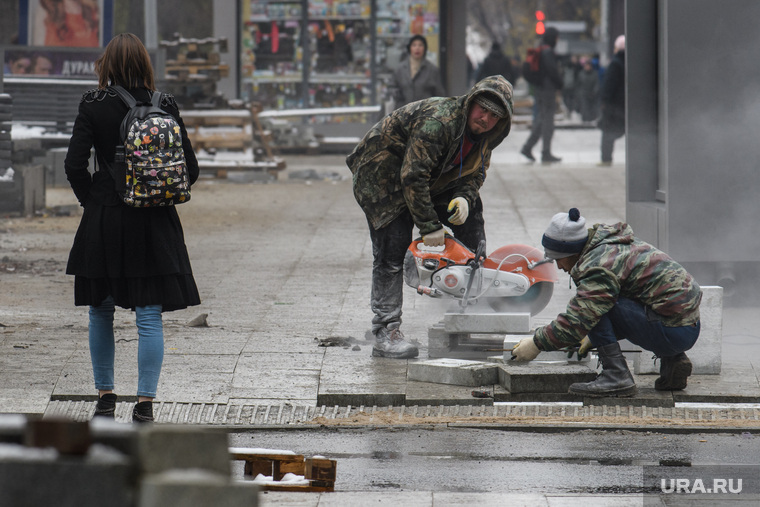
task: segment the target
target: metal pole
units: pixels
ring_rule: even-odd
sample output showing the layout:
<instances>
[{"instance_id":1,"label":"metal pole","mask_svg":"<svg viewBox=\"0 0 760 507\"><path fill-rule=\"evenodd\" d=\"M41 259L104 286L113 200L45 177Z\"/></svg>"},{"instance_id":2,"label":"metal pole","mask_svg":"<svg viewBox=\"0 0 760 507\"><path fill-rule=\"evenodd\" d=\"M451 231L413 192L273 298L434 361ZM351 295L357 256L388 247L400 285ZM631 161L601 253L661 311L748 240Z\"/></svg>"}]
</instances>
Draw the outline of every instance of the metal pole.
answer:
<instances>
[{"instance_id":1,"label":"metal pole","mask_svg":"<svg viewBox=\"0 0 760 507\"><path fill-rule=\"evenodd\" d=\"M144 44L148 51L158 49L157 8L157 0L144 0L144 14L145 36Z\"/></svg>"}]
</instances>

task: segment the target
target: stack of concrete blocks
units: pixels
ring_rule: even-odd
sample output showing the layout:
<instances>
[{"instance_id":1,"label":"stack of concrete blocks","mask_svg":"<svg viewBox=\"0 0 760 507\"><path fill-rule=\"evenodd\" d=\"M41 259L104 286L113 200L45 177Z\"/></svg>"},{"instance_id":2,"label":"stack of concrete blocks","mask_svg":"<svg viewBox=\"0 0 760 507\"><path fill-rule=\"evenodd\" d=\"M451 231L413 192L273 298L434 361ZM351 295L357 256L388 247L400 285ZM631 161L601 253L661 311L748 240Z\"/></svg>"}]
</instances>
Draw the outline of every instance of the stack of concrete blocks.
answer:
<instances>
[{"instance_id":1,"label":"stack of concrete blocks","mask_svg":"<svg viewBox=\"0 0 760 507\"><path fill-rule=\"evenodd\" d=\"M702 291L702 300L700 306L700 332L699 337L694 347L686 352L693 365L692 375L720 375L722 362L722 330L723 290L722 286L703 286ZM625 354L628 361L634 365L633 370L635 374L659 374L660 361L654 362L652 353L627 341L620 342L623 350L641 350L641 352Z\"/></svg>"},{"instance_id":2,"label":"stack of concrete blocks","mask_svg":"<svg viewBox=\"0 0 760 507\"><path fill-rule=\"evenodd\" d=\"M221 507L258 506L258 487L254 484L233 480L226 433L193 428L164 425L127 425L109 421L77 422L65 420L27 420L21 415L0 416L0 505L11 505L20 507L45 505L87 507L99 507L106 505L117 507L172 507L192 505L212 505Z\"/></svg>"},{"instance_id":3,"label":"stack of concrete blocks","mask_svg":"<svg viewBox=\"0 0 760 507\"><path fill-rule=\"evenodd\" d=\"M428 329L429 346L428 355L433 358L485 359L489 355L489 349L501 349L504 335L511 336L530 332L531 324L531 317L529 313L472 313L446 312L442 321ZM485 337L476 339L472 335L495 335L494 338Z\"/></svg>"},{"instance_id":4,"label":"stack of concrete blocks","mask_svg":"<svg viewBox=\"0 0 760 507\"><path fill-rule=\"evenodd\" d=\"M12 99L10 95L6 94L0 94L0 212L17 212L21 210L23 206L22 197L22 186L20 175L11 176L7 171L12 168L12 149L11 132L12 110Z\"/></svg>"},{"instance_id":5,"label":"stack of concrete blocks","mask_svg":"<svg viewBox=\"0 0 760 507\"><path fill-rule=\"evenodd\" d=\"M0 177L4 173L7 168L11 167L11 133L12 111L12 99L10 95L6 94L0 94Z\"/></svg>"},{"instance_id":6,"label":"stack of concrete blocks","mask_svg":"<svg viewBox=\"0 0 760 507\"><path fill-rule=\"evenodd\" d=\"M589 367L589 357L580 361L568 359L566 351L540 352L536 359L529 363L518 363L510 361L512 348L524 338L533 336L530 313L492 313L484 314L451 312L444 315L443 321L429 330L429 357L438 358L409 364L408 376L410 380L469 386L481 386L499 384L512 394L535 393L566 393L570 383L594 380L596 371ZM498 340L475 340L470 336L477 333L498 335ZM504 354L497 356L488 352L502 348Z\"/></svg>"},{"instance_id":7,"label":"stack of concrete blocks","mask_svg":"<svg viewBox=\"0 0 760 507\"><path fill-rule=\"evenodd\" d=\"M14 151L14 143L11 136L13 113L12 97L8 94L0 94L0 179L0 212L21 213L25 216L31 216L36 211L45 208L45 168L41 165L31 164L22 157L28 150L18 150L20 144L22 148L28 145L41 146L39 140L26 140L20 143L16 142ZM12 168L12 176L6 172ZM10 181L4 181L7 176Z\"/></svg>"}]
</instances>

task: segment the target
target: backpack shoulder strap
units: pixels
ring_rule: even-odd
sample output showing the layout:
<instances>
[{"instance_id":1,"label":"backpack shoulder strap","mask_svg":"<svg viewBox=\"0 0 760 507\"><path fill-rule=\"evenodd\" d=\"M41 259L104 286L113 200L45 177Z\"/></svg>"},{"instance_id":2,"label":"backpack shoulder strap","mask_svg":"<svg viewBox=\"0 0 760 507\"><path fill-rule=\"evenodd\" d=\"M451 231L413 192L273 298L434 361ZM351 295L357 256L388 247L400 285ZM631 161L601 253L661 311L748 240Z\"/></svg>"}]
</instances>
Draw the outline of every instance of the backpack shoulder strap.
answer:
<instances>
[{"instance_id":1,"label":"backpack shoulder strap","mask_svg":"<svg viewBox=\"0 0 760 507\"><path fill-rule=\"evenodd\" d=\"M113 85L109 87L113 90L130 109L134 107L137 103L135 98L125 89L119 85Z\"/></svg>"},{"instance_id":2,"label":"backpack shoulder strap","mask_svg":"<svg viewBox=\"0 0 760 507\"><path fill-rule=\"evenodd\" d=\"M160 103L162 99L164 94L163 93L156 90L154 90L151 99L151 103L153 107L161 109L160 108Z\"/></svg>"}]
</instances>

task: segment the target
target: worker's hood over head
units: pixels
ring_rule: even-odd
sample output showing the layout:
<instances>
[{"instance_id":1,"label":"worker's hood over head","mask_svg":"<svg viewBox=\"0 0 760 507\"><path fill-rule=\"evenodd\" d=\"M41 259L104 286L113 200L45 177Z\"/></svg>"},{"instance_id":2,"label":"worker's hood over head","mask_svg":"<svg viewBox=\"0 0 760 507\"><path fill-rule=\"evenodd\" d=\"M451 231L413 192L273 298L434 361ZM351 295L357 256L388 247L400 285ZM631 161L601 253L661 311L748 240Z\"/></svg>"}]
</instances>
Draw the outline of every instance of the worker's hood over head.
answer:
<instances>
[{"instance_id":1,"label":"worker's hood over head","mask_svg":"<svg viewBox=\"0 0 760 507\"><path fill-rule=\"evenodd\" d=\"M468 93L460 98L464 103L463 109L466 115L469 115L470 107L475 103L477 96L482 95L484 100L480 102L487 102L496 106L494 109L506 113L499 120L494 128L483 134L488 140L488 145L492 149L499 145L507 136L511 129L513 113L513 87L502 75L493 75L485 78L474 85Z\"/></svg>"}]
</instances>

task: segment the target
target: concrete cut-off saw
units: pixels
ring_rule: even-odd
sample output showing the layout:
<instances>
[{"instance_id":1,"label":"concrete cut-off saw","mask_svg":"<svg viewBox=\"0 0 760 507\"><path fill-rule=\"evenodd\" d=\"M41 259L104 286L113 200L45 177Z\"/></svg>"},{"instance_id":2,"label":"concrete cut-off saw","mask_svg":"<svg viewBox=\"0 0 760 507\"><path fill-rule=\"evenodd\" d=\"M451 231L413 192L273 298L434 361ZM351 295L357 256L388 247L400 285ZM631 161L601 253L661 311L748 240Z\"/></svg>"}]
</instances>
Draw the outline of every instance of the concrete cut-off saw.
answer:
<instances>
[{"instance_id":1,"label":"concrete cut-off saw","mask_svg":"<svg viewBox=\"0 0 760 507\"><path fill-rule=\"evenodd\" d=\"M558 279L557 268L551 259L545 259L542 250L519 243L503 246L485 256L485 241L481 241L478 249L474 253L463 244L447 234L444 247L426 247L420 237L409 246L404 263L404 281L420 294L436 298L447 297L457 300L462 312L470 305L486 303L497 312L505 313L528 312L533 316L544 309L551 299L555 283Z\"/></svg>"}]
</instances>

